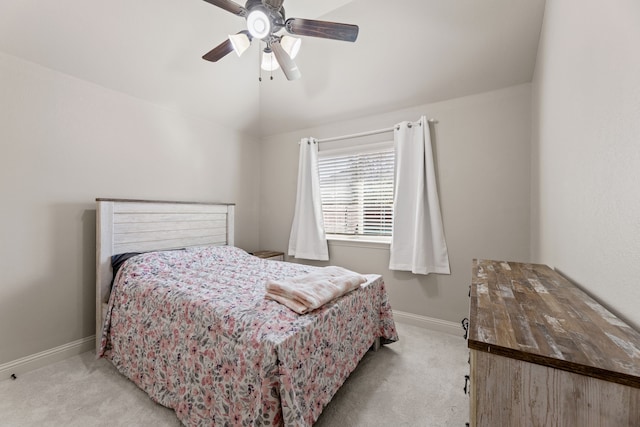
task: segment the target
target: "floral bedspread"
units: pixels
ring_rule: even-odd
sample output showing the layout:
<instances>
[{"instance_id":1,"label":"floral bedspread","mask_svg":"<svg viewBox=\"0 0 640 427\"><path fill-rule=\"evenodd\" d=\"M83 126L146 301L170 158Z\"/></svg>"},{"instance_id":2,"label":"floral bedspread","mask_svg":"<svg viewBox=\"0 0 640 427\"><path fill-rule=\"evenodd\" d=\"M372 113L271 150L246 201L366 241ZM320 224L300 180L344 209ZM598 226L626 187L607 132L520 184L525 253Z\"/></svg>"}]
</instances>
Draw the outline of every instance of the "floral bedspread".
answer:
<instances>
[{"instance_id":1,"label":"floral bedspread","mask_svg":"<svg viewBox=\"0 0 640 427\"><path fill-rule=\"evenodd\" d=\"M109 359L123 373L159 403L175 410L179 419L187 426L249 426L266 425L311 426L377 337L389 343L398 339L383 280L377 275L367 275L368 281L358 289L337 299L306 315L299 315L285 306L265 297L265 280L294 277L314 271L317 267L260 259L234 247L221 246L142 254L128 260L118 273L112 290L99 354Z\"/></svg>"}]
</instances>

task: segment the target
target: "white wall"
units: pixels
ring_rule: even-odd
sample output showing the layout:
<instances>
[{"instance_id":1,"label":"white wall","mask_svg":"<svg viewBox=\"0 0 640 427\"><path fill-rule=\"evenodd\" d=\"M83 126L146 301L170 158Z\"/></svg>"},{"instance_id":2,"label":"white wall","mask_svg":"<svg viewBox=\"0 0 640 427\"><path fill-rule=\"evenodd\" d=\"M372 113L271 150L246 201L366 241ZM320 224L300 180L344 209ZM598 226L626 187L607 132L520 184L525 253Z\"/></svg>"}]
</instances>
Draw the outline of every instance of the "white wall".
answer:
<instances>
[{"instance_id":1,"label":"white wall","mask_svg":"<svg viewBox=\"0 0 640 427\"><path fill-rule=\"evenodd\" d=\"M74 341L94 334L95 268L95 197L104 197L233 202L237 203L236 236L237 245L256 250L258 241L258 193L259 163L256 141L208 121L170 111L4 54L0 54L0 272L0 364Z\"/></svg>"},{"instance_id":2,"label":"white wall","mask_svg":"<svg viewBox=\"0 0 640 427\"><path fill-rule=\"evenodd\" d=\"M532 189L533 201L532 254L536 260L553 266L591 293L602 303L640 328L640 148L640 3L636 0L619 0L615 2L600 0L567 0L547 2L533 86L533 128Z\"/></svg>"},{"instance_id":3,"label":"white wall","mask_svg":"<svg viewBox=\"0 0 640 427\"><path fill-rule=\"evenodd\" d=\"M391 112L384 114L265 138L261 144L260 248L286 251L295 201L297 171L298 141L302 136L328 137L388 127L402 120L415 120L422 114L436 118L434 146L438 171L441 204L452 274L422 276L388 270L389 254L388 247L356 247L341 245L330 245L330 262L365 273L383 274L394 310L455 322L468 315L468 288L471 276L471 265L473 257L522 261L529 261L530 241L530 152L531 110L530 85L526 84L488 93Z\"/></svg>"}]
</instances>

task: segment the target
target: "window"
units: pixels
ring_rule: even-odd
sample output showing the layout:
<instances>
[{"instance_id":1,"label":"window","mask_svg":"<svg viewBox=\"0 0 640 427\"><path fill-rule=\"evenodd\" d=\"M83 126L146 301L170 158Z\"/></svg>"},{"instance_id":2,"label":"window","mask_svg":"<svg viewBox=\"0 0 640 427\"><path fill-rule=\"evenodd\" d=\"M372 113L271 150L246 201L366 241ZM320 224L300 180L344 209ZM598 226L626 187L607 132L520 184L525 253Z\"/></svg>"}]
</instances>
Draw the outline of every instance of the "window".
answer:
<instances>
[{"instance_id":1,"label":"window","mask_svg":"<svg viewBox=\"0 0 640 427\"><path fill-rule=\"evenodd\" d=\"M322 206L326 234L349 236L391 236L393 212L394 170L394 153L393 142L336 150L321 150L319 154L319 171Z\"/></svg>"}]
</instances>

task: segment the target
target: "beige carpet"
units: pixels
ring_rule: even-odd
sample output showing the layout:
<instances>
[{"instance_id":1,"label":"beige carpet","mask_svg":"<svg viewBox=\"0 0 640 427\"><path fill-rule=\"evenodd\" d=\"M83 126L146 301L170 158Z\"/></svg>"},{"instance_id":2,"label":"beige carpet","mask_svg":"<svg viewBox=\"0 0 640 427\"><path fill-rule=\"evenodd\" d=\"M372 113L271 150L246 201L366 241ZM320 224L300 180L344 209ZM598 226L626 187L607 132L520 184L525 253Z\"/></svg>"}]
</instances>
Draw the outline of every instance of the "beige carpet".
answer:
<instances>
[{"instance_id":1,"label":"beige carpet","mask_svg":"<svg viewBox=\"0 0 640 427\"><path fill-rule=\"evenodd\" d=\"M455 336L397 323L400 341L384 347L377 352L369 352L326 408L315 426L463 426L468 420L468 397L463 393L464 377L468 372L466 343L461 336ZM0 380L0 426L22 427L31 426L109 426L181 426L173 411L154 403L131 382L119 374L108 361L95 359L92 351L22 375L17 380Z\"/></svg>"}]
</instances>

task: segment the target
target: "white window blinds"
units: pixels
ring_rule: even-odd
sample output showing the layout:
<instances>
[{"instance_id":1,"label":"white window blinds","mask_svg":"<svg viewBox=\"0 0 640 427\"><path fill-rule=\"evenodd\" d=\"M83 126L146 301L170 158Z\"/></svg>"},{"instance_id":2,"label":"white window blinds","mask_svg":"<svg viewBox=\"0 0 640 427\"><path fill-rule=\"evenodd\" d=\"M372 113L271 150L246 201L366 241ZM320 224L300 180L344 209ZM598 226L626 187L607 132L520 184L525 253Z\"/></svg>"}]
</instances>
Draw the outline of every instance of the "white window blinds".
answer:
<instances>
[{"instance_id":1,"label":"white window blinds","mask_svg":"<svg viewBox=\"0 0 640 427\"><path fill-rule=\"evenodd\" d=\"M394 163L394 149L391 143L359 151L354 147L347 153L336 151L320 152L319 171L322 206L326 234L382 236L391 236L393 219Z\"/></svg>"}]
</instances>

